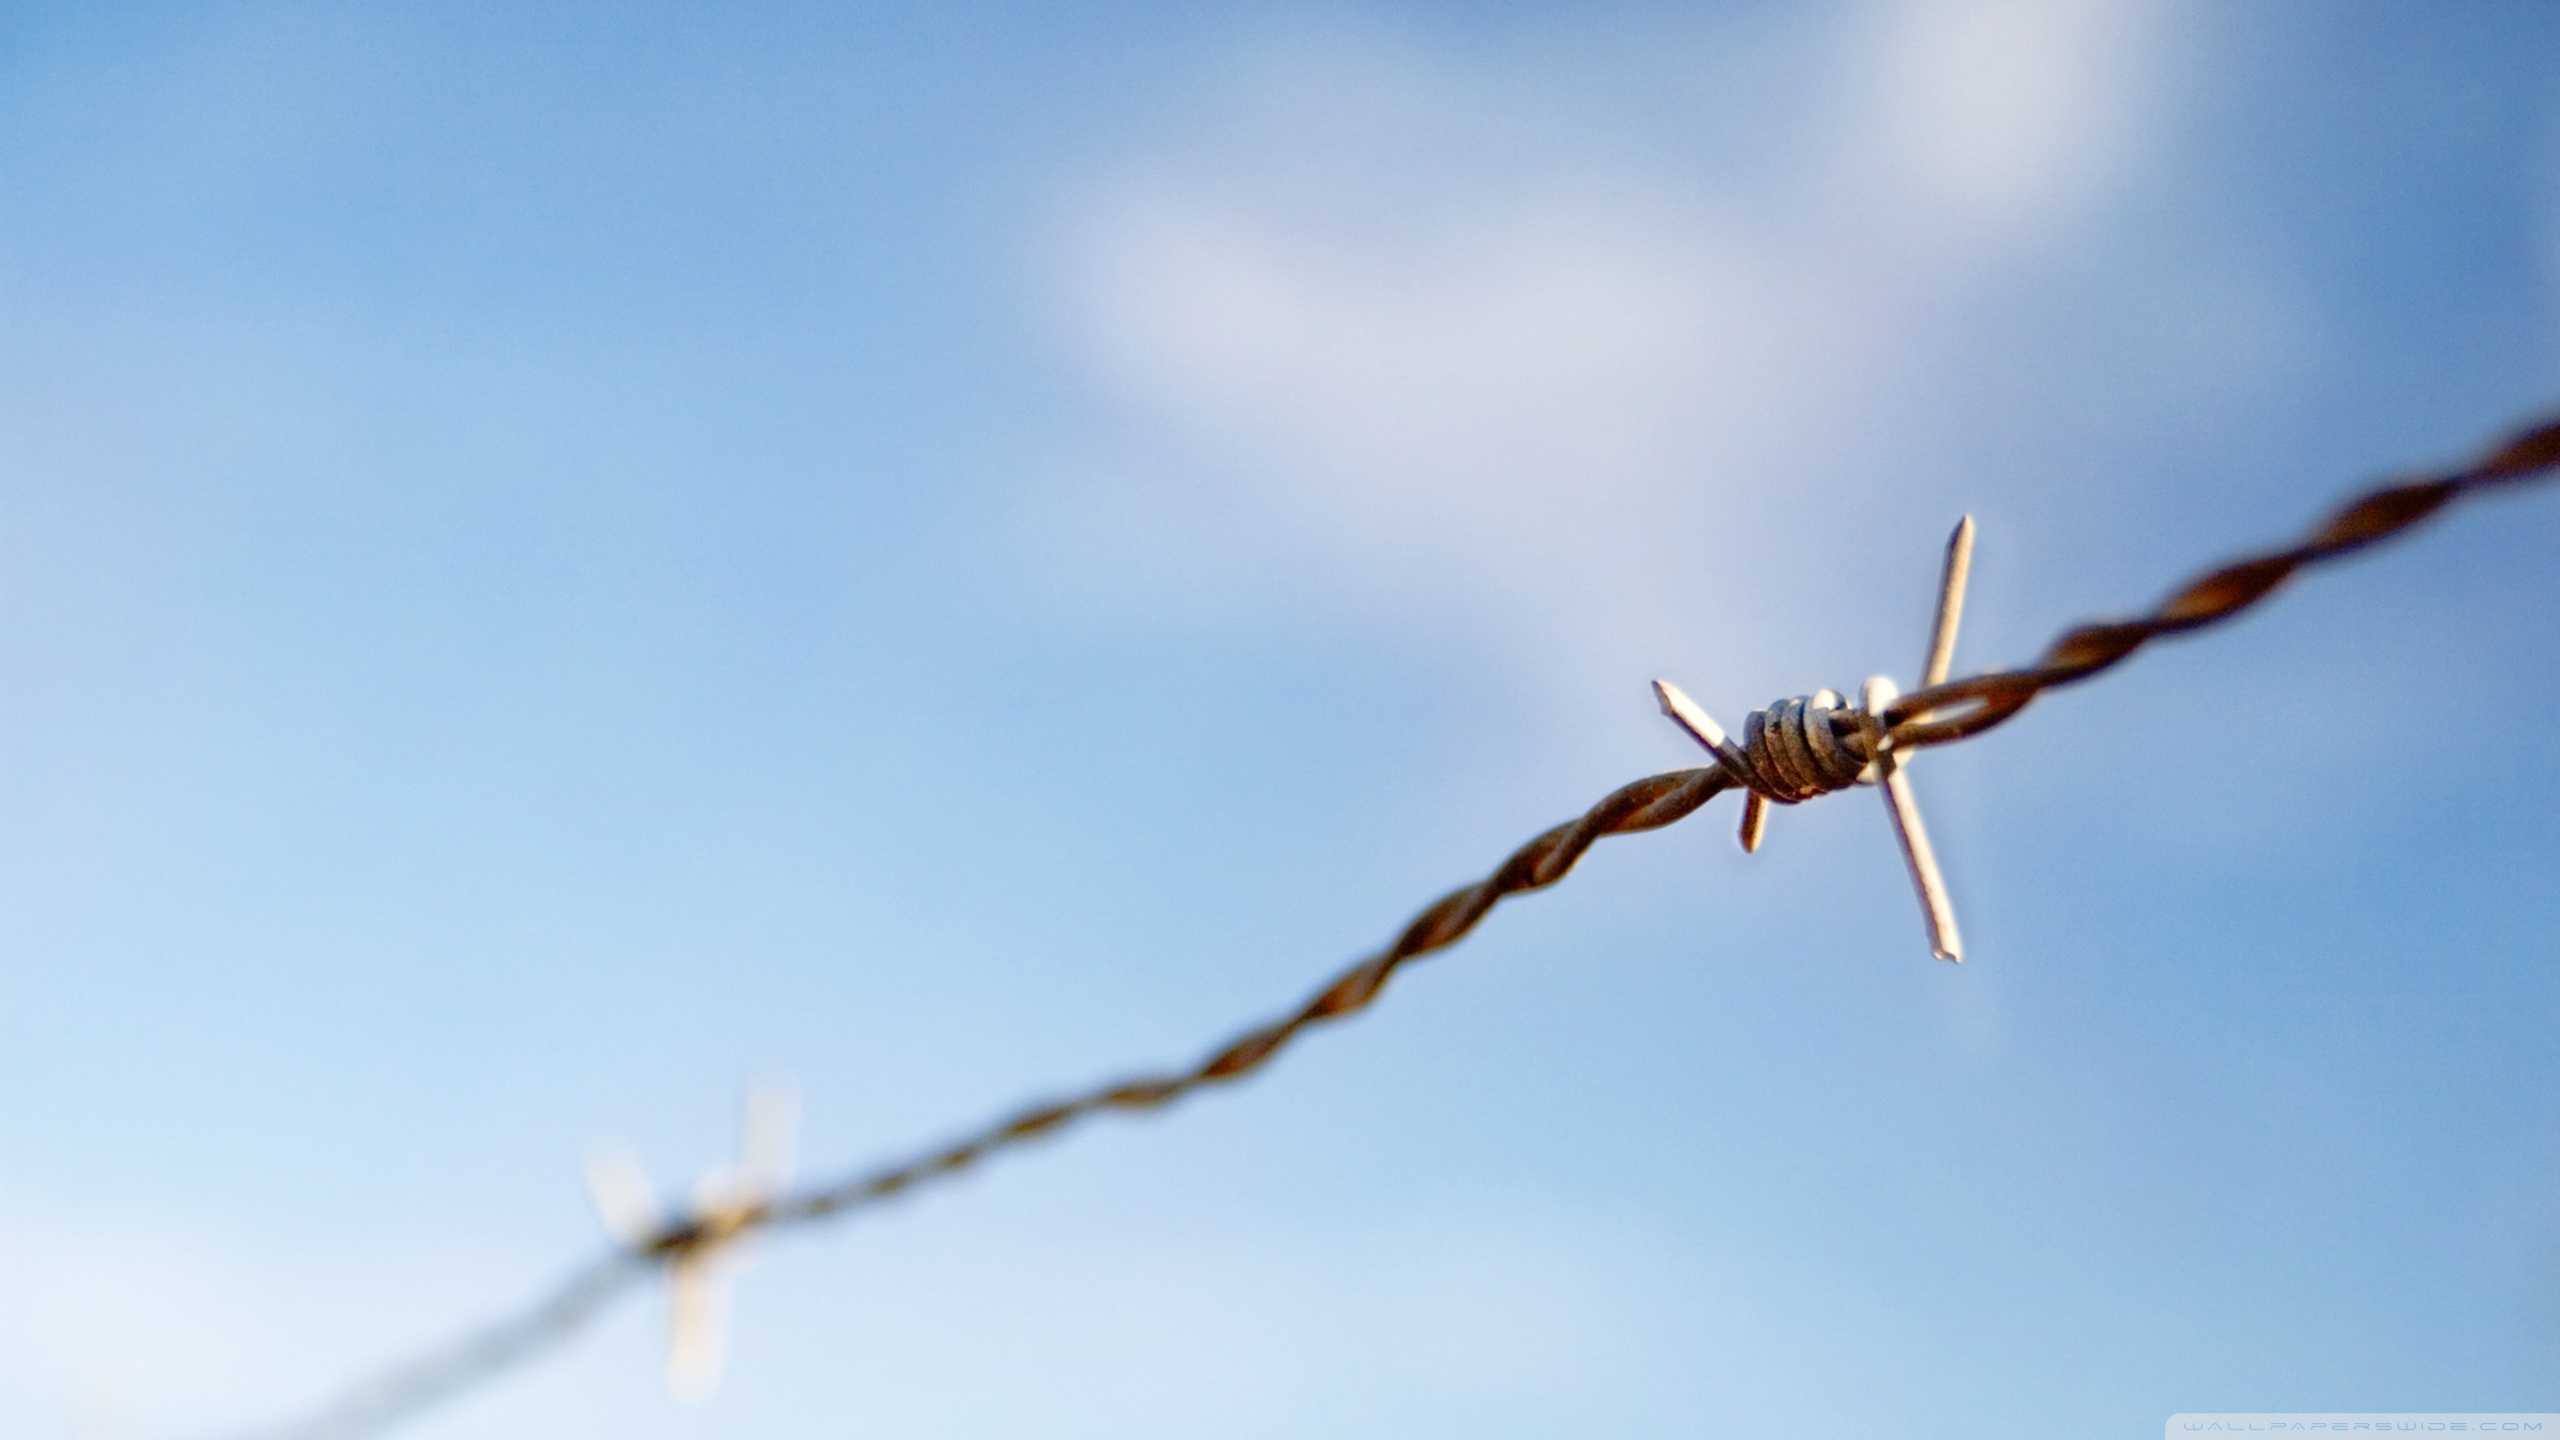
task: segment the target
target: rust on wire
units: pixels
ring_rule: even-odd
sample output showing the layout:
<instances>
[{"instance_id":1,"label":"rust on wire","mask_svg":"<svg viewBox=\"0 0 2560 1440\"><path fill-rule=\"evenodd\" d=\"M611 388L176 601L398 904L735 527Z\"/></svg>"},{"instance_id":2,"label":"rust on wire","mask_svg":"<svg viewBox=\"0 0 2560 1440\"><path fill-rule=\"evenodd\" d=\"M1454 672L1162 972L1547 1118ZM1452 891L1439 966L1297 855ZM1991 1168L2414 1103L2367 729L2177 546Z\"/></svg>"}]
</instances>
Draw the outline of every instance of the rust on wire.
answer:
<instances>
[{"instance_id":1,"label":"rust on wire","mask_svg":"<svg viewBox=\"0 0 2560 1440\"><path fill-rule=\"evenodd\" d=\"M1898 747L1926 746L1967 738L2004 722L2047 688L2086 679L2122 661L2150 640L2221 621L2257 602L2303 567L2341 556L2409 530L2457 498L2545 474L2560 463L2560 421L2550 421L2518 433L2463 469L2369 491L2346 504L2296 547L2237 560L2190 582L2146 617L2077 627L2057 639L2035 666L1925 687L1890 705L1883 716ZM1947 719L1931 719L1933 712L1968 701L1977 702L1973 710Z\"/></svg>"},{"instance_id":2,"label":"rust on wire","mask_svg":"<svg viewBox=\"0 0 2560 1440\"><path fill-rule=\"evenodd\" d=\"M1807 787L1807 796L1846 787L1876 759L1969 738L2005 722L2046 689L2088 678L2120 662L2153 639L2216 623L2256 603L2300 569L2404 533L2459 498L2548 474L2560 464L2560 419L2518 433L2464 468L2375 489L2347 503L2297 546L2235 561L2190 582L2147 616L2068 630L2032 667L1934 683L1894 699L1872 689L1855 709L1827 690L1752 715L1751 744L1738 748L1698 710L1694 730L1718 763L1637 780L1518 849L1485 879L1453 891L1422 912L1385 950L1348 968L1287 1014L1249 1030L1190 1066L1119 1081L1024 1110L915 1158L724 1217L722 1240L744 1231L806 1224L865 1208L1102 1112L1154 1110L1257 1070L1310 1028L1350 1016L1372 1004L1400 967L1460 940L1504 898L1555 884L1600 837L1673 825L1739 781L1752 796ZM710 1238L701 1221L686 1217L575 1272L541 1303L353 1388L302 1422L257 1433L272 1440L352 1440L373 1435L551 1349L642 1275L699 1249ZM1941 620L1923 674L1932 680L1955 639L1949 603L1962 597L1961 531L1942 584ZM1779 773L1762 773L1754 748L1785 755Z\"/></svg>"}]
</instances>

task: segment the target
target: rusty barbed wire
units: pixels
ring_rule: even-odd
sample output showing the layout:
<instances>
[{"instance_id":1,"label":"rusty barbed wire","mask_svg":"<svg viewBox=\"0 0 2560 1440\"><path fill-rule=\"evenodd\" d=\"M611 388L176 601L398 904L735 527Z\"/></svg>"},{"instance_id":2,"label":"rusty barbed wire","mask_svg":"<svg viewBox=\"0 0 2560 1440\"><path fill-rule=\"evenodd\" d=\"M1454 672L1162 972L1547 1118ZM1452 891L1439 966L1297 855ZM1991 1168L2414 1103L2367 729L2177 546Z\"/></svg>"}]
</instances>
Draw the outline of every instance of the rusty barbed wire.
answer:
<instances>
[{"instance_id":1,"label":"rusty barbed wire","mask_svg":"<svg viewBox=\"0 0 2560 1440\"><path fill-rule=\"evenodd\" d=\"M2046 689L2089 678L2121 662L2151 640L2220 622L2257 603L2305 566L2341 557L2407 531L2459 497L2546 475L2560 460L2560 419L2521 430L2465 468L2371 490L2344 505L2298 545L2233 561L2190 582L2149 614L2136 619L2078 626L2059 637L2034 666L1924 687L1887 706L1881 717L1899 749L1940 744L1980 734L2006 721ZM1973 712L1942 720L1928 719L1931 712L1967 701L1979 702Z\"/></svg>"},{"instance_id":2,"label":"rusty barbed wire","mask_svg":"<svg viewBox=\"0 0 2560 1440\"><path fill-rule=\"evenodd\" d=\"M1196 1092L1238 1080L1269 1063L1301 1033L1367 1009L1402 966L1456 943L1506 898L1555 885L1604 836L1659 829L1682 820L1728 788L1764 791L1766 761L1744 756L1738 776L1729 761L1639 779L1517 849L1486 878L1446 894L1412 921L1386 949L1350 967L1285 1016L1250 1029L1190 1067L1112 1082L1072 1097L1032 1106L911 1159L722 1217L716 1225L690 1218L579 1269L537 1305L358 1385L299 1423L242 1436L239 1440L353 1440L378 1433L558 1345L649 1268L751 1232L813 1224L880 1203L1104 1111L1156 1111ZM1832 739L1866 758L1969 739L2002 724L2047 689L2089 678L2121 662L2152 640L2216 624L2259 602L2299 570L2404 534L2459 498L2520 481L2547 479L2560 464L2560 417L2513 434L2466 467L2373 489L2350 500L2297 545L2232 561L2185 585L2146 616L2074 627L2056 640L2034 666L1932 684L1897 698L1875 693L1877 712L1840 705ZM1782 738L1805 724L1805 700L1754 713L1755 731ZM1936 712L1968 703L1974 708L1945 719Z\"/></svg>"}]
</instances>

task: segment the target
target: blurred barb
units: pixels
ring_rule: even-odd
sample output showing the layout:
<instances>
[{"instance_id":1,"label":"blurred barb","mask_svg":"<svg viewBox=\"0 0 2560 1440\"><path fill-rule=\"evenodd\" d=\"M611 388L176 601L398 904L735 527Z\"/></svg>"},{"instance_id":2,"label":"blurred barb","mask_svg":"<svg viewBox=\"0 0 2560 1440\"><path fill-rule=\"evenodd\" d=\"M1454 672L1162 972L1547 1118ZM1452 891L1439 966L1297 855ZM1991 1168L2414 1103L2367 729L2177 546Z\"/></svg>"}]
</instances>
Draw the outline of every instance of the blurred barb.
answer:
<instances>
[{"instance_id":1,"label":"blurred barb","mask_svg":"<svg viewBox=\"0 0 2560 1440\"><path fill-rule=\"evenodd\" d=\"M1556 827L1520 848L1490 878L1448 894L1412 922L1388 950L1351 968L1288 1017L1250 1031L1185 1072L1122 1081L1068 1101L1036 1106L914 1160L773 1203L697 1214L671 1227L639 1221L661 1215L658 1198L635 1158L610 1146L591 1152L584 1170L600 1217L623 1247L576 1276L536 1311L498 1324L354 1389L306 1422L242 1436L237 1440L344 1440L373 1435L540 1354L652 1265L671 1266L670 1387L682 1396L690 1363L683 1318L702 1301L686 1282L685 1258L698 1250L729 1250L750 1230L806 1223L869 1206L927 1181L965 1168L990 1152L1050 1133L1096 1111L1157 1109L1195 1090L1243 1075L1269 1061L1298 1031L1366 1008L1400 964L1456 942L1505 896L1554 884L1603 835L1661 828L1683 818L1727 787L1720 770L1691 769L1650 777L1617 790L1577 820ZM758 1122L752 1100L743 1167L754 1162Z\"/></svg>"},{"instance_id":2,"label":"blurred barb","mask_svg":"<svg viewBox=\"0 0 2560 1440\"><path fill-rule=\"evenodd\" d=\"M1579 818L1551 829L1514 852L1488 878L1452 892L1421 913L1386 950L1351 967L1287 1015L1249 1030L1190 1068L1120 1081L1062 1101L1034 1106L912 1160L793 1196L780 1195L788 1153L787 1100L760 1114L752 1098L737 1171L709 1176L695 1194L694 1213L672 1227L643 1225L659 1204L635 1160L590 1157L586 1174L600 1214L623 1247L575 1274L544 1302L349 1391L307 1420L258 1434L258 1440L342 1440L376 1434L540 1354L564 1338L649 1267L667 1264L673 1291L669 1378L691 1373L685 1320L702 1301L688 1298L685 1265L717 1257L754 1229L803 1224L858 1210L1105 1110L1148 1111L1260 1068L1305 1029L1356 1013L1373 1002L1399 966L1458 941L1504 898L1560 881L1598 838L1670 826L1734 784L1729 740L1707 719L1694 733L1719 756L1717 765L1651 776L1616 790ZM1862 759L1970 738L2006 720L2047 687L2089 677L2117 663L2153 638L2211 624L2256 603L2297 570L2403 533L2458 498L2560 469L2560 419L2521 432L2462 469L2373 490L2346 504L2298 546L2233 562L2191 583L2141 619L2078 627L2062 636L2035 667L1924 687L1873 709L1832 709L1843 725L1832 738ZM1947 720L1935 712L1969 702L1975 707ZM1943 595L1959 589L1953 554ZM716 1377L717 1344L707 1350ZM1940 632L1951 649L1953 624Z\"/></svg>"},{"instance_id":3,"label":"blurred barb","mask_svg":"<svg viewBox=\"0 0 2560 1440\"><path fill-rule=\"evenodd\" d=\"M660 1260L668 1272L667 1383L672 1396L692 1403L715 1393L724 1367L730 1290L749 1232L767 1221L788 1184L797 1126L797 1097L787 1084L772 1080L752 1088L747 1095L737 1164L708 1171L695 1185L687 1214L669 1225L658 1195L636 1157L626 1147L607 1143L591 1151L583 1168L587 1186L605 1230L631 1254Z\"/></svg>"},{"instance_id":4,"label":"blurred barb","mask_svg":"<svg viewBox=\"0 0 2560 1440\"><path fill-rule=\"evenodd\" d=\"M616 1142L599 1142L587 1155L582 1171L590 1198L608 1235L627 1248L644 1249L664 1228L664 1212L658 1194L637 1157L628 1147Z\"/></svg>"}]
</instances>

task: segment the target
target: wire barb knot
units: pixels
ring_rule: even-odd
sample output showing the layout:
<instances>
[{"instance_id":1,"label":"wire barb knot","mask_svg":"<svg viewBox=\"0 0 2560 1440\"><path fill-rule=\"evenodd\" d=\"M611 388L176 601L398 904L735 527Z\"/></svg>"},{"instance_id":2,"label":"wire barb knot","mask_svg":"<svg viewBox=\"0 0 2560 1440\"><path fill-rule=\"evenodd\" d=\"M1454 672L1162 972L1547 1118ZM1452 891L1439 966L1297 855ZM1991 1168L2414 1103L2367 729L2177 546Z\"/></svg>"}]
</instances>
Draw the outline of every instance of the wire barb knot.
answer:
<instances>
[{"instance_id":1,"label":"wire barb knot","mask_svg":"<svg viewBox=\"0 0 2560 1440\"><path fill-rule=\"evenodd\" d=\"M1764 836L1769 804L1791 805L1861 783L1879 784L1923 911L1934 956L1957 962L1963 953L1951 903L1904 767L1904 753L1917 747L1887 725L1885 717L1900 691L1889 677L1877 675L1865 682L1859 707L1849 708L1829 689L1781 701L1747 715L1743 741L1738 747L1707 712L1670 682L1657 679L1653 687L1663 712L1717 759L1722 774L1746 791L1738 839L1745 852L1757 852ZM1951 664L1969 573L1975 524L1969 515L1950 534L1922 680L1923 688L1942 683Z\"/></svg>"},{"instance_id":2,"label":"wire barb knot","mask_svg":"<svg viewBox=\"0 0 2560 1440\"><path fill-rule=\"evenodd\" d=\"M1877 726L1866 712L1846 707L1841 695L1825 687L1812 695L1781 700L1747 715L1735 779L1757 795L1778 804L1793 804L1875 779L1870 767Z\"/></svg>"}]
</instances>

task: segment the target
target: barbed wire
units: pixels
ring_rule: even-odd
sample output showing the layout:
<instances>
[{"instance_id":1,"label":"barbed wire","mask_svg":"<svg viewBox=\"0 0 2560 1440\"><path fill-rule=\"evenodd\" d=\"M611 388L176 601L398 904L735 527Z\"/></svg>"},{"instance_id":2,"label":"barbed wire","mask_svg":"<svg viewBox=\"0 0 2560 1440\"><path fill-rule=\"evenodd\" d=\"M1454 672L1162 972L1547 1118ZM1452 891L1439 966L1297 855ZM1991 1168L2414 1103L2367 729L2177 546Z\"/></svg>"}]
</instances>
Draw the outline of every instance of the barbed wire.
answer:
<instances>
[{"instance_id":1,"label":"barbed wire","mask_svg":"<svg viewBox=\"0 0 2560 1440\"><path fill-rule=\"evenodd\" d=\"M2303 567L2341 557L2409 530L2458 498L2532 478L2544 478L2560 461L2560 419L2519 431L2463 469L2376 488L2345 504L2298 545L2236 560L2192 581L2143 618L2078 626L2058 638L2033 668L1991 673L1922 688L1887 706L1882 716L1897 748L1937 745L1983 733L2010 718L2045 689L2089 678L2121 662L2151 640L2217 623L2257 603ZM1979 702L1975 711L1944 720L1929 720L1930 713L1964 701Z\"/></svg>"},{"instance_id":2,"label":"barbed wire","mask_svg":"<svg viewBox=\"0 0 2560 1440\"><path fill-rule=\"evenodd\" d=\"M711 1221L687 1218L577 1270L533 1306L352 1387L303 1421L240 1436L240 1440L357 1440L383 1431L554 1348L653 1267L750 1231L804 1226L867 1208L1103 1112L1148 1112L1255 1072L1308 1029L1348 1018L1373 1004L1400 967L1460 941L1504 899L1556 884L1602 837L1658 829L1680 821L1729 788L1761 789L1765 779L1720 757L1715 765L1656 774L1617 789L1580 816L1529 840L1485 878L1448 893L1417 916L1386 949L1344 970L1292 1012L1245 1032L1189 1067L1124 1079L1015 1113L922 1155ZM1973 738L2009 720L2045 690L2093 677L2156 639L2222 622L2264 599L2297 572L2407 532L2458 499L2514 483L2548 478L2560 465L2560 417L2511 435L2466 467L2374 488L2346 503L2295 546L2244 557L2197 578L2139 618L2077 626L2060 636L2034 665L1925 686L1869 712L1847 706L1827 712L1842 726L1832 737L1864 759ZM1789 713L1801 728L1802 700L1771 707L1770 734Z\"/></svg>"}]
</instances>

